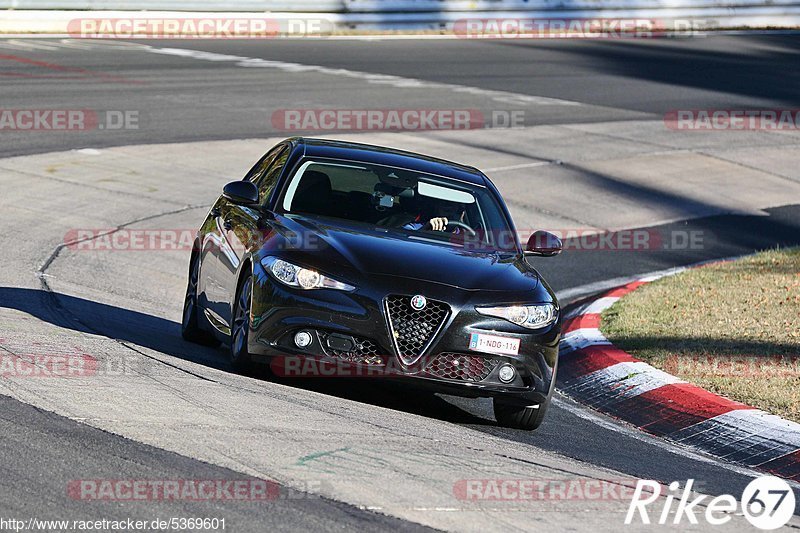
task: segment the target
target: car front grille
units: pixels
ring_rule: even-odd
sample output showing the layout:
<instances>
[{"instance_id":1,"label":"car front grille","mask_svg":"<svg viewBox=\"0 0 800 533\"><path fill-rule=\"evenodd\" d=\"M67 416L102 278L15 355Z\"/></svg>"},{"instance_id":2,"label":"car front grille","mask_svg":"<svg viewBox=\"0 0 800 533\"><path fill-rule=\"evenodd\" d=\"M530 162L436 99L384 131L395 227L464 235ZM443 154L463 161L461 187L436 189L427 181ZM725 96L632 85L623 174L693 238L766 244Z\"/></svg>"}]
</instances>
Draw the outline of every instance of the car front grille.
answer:
<instances>
[{"instance_id":1,"label":"car front grille","mask_svg":"<svg viewBox=\"0 0 800 533\"><path fill-rule=\"evenodd\" d=\"M423 310L416 310L411 307L411 296L391 295L385 299L392 338L396 351L402 362L408 365L414 364L423 354L431 341L448 317L450 310L449 306L442 302L427 300L427 304Z\"/></svg>"},{"instance_id":2,"label":"car front grille","mask_svg":"<svg viewBox=\"0 0 800 533\"><path fill-rule=\"evenodd\" d=\"M449 352L444 352L437 355L427 362L423 372L431 376L444 379L460 381L479 382L487 378L501 362L497 359L488 358L472 355Z\"/></svg>"},{"instance_id":3,"label":"car front grille","mask_svg":"<svg viewBox=\"0 0 800 533\"><path fill-rule=\"evenodd\" d=\"M327 345L327 337L331 334L324 332L319 332L321 343L323 350L327 356L334 357L346 362L374 366L385 366L386 359L378 345L370 339L358 337L352 337L355 344L354 348L348 351L336 350Z\"/></svg>"}]
</instances>

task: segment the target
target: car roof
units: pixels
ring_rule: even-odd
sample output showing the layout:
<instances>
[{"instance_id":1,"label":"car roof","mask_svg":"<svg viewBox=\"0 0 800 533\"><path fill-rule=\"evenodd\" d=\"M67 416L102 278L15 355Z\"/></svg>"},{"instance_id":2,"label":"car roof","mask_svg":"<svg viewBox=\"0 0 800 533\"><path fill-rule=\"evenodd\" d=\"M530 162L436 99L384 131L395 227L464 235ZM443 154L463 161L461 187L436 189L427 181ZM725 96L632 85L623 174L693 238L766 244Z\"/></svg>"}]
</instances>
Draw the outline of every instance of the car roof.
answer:
<instances>
[{"instance_id":1,"label":"car roof","mask_svg":"<svg viewBox=\"0 0 800 533\"><path fill-rule=\"evenodd\" d=\"M346 141L298 137L290 140L304 147L304 156L337 159L342 159L390 166L442 176L454 178L478 185L486 185L487 180L483 173L476 168L445 160L421 154L385 147Z\"/></svg>"}]
</instances>

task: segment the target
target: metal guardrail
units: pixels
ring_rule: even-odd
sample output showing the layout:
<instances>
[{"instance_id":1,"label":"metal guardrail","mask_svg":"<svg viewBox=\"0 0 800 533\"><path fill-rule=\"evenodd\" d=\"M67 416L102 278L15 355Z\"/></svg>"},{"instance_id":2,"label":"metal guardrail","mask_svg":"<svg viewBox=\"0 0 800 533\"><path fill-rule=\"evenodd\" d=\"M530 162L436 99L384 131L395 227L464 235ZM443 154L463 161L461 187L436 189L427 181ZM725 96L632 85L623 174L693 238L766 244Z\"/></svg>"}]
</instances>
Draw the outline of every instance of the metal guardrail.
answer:
<instances>
[{"instance_id":1,"label":"metal guardrail","mask_svg":"<svg viewBox=\"0 0 800 533\"><path fill-rule=\"evenodd\" d=\"M713 8L738 9L749 9L782 6L800 7L798 0L0 0L0 9L128 10L259 12L374 13L394 14L435 13L532 12L547 12L623 10L666 10L679 17L681 12Z\"/></svg>"}]
</instances>

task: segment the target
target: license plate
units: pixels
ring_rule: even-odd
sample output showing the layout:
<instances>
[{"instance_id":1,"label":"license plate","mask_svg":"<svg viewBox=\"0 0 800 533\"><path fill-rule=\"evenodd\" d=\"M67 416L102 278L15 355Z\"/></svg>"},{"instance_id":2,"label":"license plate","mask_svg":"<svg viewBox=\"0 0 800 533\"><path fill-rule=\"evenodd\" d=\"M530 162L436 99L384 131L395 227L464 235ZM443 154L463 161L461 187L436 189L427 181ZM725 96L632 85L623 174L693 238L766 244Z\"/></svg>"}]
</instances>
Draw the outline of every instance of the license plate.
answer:
<instances>
[{"instance_id":1,"label":"license plate","mask_svg":"<svg viewBox=\"0 0 800 533\"><path fill-rule=\"evenodd\" d=\"M472 333L470 338L469 349L472 350L490 353L512 355L517 355L519 351L520 339L486 334Z\"/></svg>"}]
</instances>

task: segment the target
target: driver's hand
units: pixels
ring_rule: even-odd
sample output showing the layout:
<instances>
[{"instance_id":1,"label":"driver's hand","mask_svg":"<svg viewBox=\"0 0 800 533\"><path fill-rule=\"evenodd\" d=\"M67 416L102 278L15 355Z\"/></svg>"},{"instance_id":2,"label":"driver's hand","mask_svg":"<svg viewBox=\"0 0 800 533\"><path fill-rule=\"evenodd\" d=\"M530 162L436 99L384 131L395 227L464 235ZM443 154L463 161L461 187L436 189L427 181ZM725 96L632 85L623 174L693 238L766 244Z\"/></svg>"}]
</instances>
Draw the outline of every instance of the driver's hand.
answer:
<instances>
[{"instance_id":1,"label":"driver's hand","mask_svg":"<svg viewBox=\"0 0 800 533\"><path fill-rule=\"evenodd\" d=\"M437 217L430 219L429 223L433 231L444 231L448 223L448 219L444 217Z\"/></svg>"}]
</instances>

